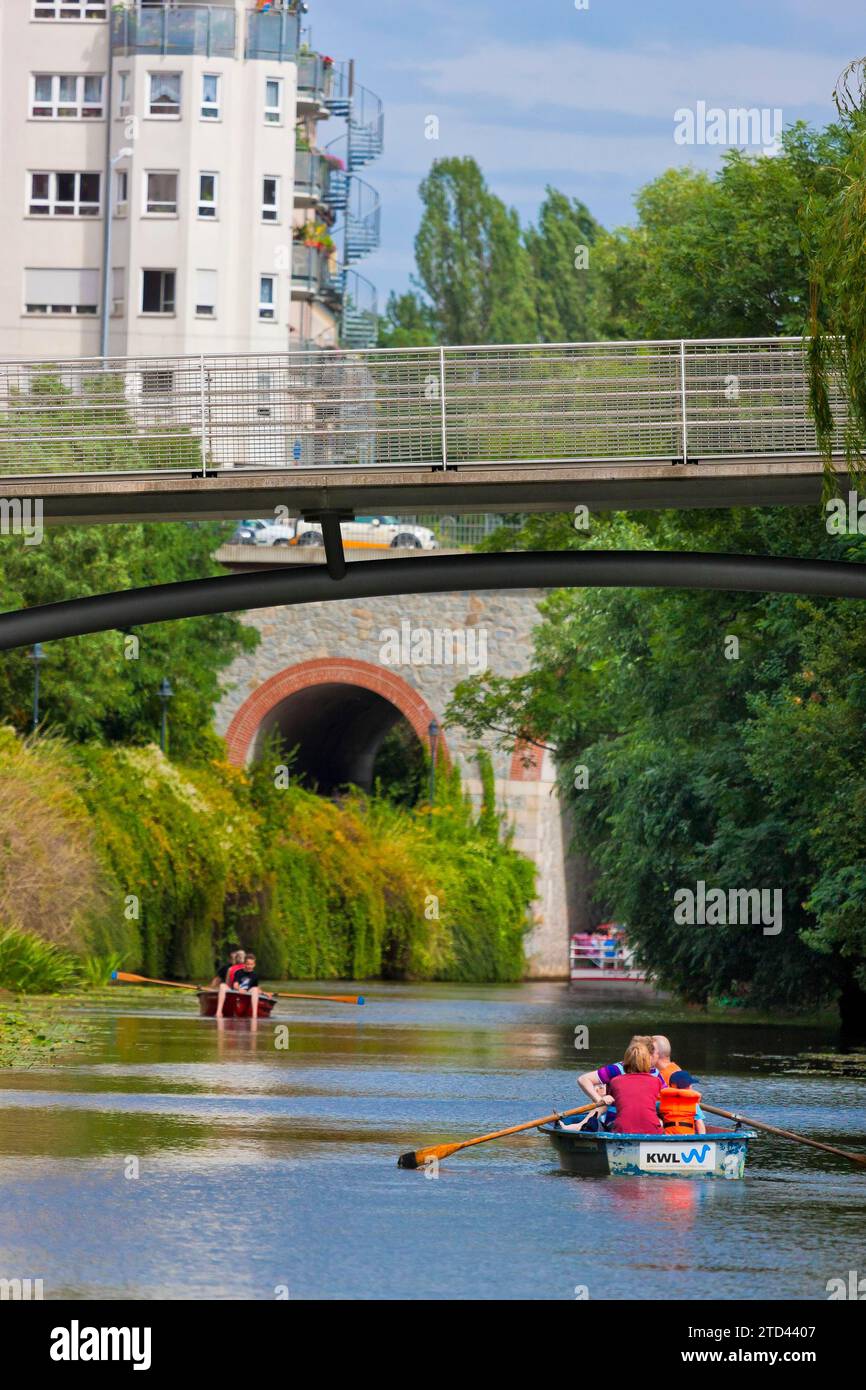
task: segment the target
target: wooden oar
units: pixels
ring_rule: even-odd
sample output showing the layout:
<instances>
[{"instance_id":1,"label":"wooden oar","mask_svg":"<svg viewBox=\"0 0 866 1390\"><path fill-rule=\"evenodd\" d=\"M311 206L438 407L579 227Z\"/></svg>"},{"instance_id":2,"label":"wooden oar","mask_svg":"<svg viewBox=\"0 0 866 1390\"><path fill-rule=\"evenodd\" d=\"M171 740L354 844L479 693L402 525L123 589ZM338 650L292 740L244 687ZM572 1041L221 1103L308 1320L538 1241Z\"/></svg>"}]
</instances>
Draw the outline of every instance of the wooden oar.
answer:
<instances>
[{"instance_id":1,"label":"wooden oar","mask_svg":"<svg viewBox=\"0 0 866 1390\"><path fill-rule=\"evenodd\" d=\"M568 1116L585 1113L595 1109L606 1109L604 1104L591 1103L581 1107L553 1113L534 1120L468 1140L428 1147L415 1151L410 1151L399 1156L398 1166L408 1169L416 1169L424 1165L427 1160L433 1158L441 1160L463 1149L504 1137L559 1120Z\"/></svg>"},{"instance_id":2,"label":"wooden oar","mask_svg":"<svg viewBox=\"0 0 866 1390\"><path fill-rule=\"evenodd\" d=\"M709 1113L732 1120L740 1124L819 1149L845 1158L866 1167L866 1155L861 1155L815 1140L803 1135L789 1131L761 1122L707 1104L701 1099L701 1108Z\"/></svg>"},{"instance_id":3,"label":"wooden oar","mask_svg":"<svg viewBox=\"0 0 866 1390\"><path fill-rule=\"evenodd\" d=\"M321 1000L330 1002L363 1005L365 1000L363 995L329 995L309 993L298 993L276 992L276 997L282 998ZM111 975L112 980L135 983L148 983L190 990L198 990L203 987L197 985L154 979L120 971L114 971Z\"/></svg>"}]
</instances>

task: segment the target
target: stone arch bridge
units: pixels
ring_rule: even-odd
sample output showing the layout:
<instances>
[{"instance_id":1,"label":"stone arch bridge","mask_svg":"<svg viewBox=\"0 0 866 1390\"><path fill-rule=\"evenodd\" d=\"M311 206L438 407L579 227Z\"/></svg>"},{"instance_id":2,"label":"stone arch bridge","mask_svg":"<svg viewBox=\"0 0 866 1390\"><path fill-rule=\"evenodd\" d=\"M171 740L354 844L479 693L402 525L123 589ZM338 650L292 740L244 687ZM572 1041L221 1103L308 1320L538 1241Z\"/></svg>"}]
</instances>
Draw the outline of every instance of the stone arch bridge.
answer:
<instances>
[{"instance_id":1,"label":"stone arch bridge","mask_svg":"<svg viewBox=\"0 0 866 1390\"><path fill-rule=\"evenodd\" d=\"M441 724L455 685L478 670L482 654L490 671L509 677L529 670L541 589L416 595L261 609L243 619L258 630L261 640L256 651L237 658L226 674L226 691L217 714L217 729L226 736L230 759L240 765L253 758L264 737L276 728L290 745L299 745L299 764L324 790L350 781L370 787L376 755L387 733L403 719L426 746L431 719ZM567 977L569 934L580 926L584 896L579 881L579 860L571 857L550 754L518 749L500 750L487 738L481 741L493 758L498 806L514 829L514 845L534 861L539 873L534 925L527 939L528 973L534 977ZM458 763L466 787L477 801L481 788L474 756L479 743L458 727L446 727L439 752Z\"/></svg>"}]
</instances>

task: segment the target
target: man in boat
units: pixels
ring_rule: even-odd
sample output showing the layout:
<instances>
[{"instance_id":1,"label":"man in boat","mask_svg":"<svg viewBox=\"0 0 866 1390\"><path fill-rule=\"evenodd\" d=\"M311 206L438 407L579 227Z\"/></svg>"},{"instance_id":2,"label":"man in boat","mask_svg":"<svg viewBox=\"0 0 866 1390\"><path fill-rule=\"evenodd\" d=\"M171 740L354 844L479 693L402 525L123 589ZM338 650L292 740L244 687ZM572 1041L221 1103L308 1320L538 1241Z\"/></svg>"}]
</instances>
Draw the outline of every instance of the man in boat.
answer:
<instances>
[{"instance_id":1,"label":"man in boat","mask_svg":"<svg viewBox=\"0 0 866 1390\"><path fill-rule=\"evenodd\" d=\"M232 988L236 991L249 992L251 999L251 1017L256 1020L258 1012L258 1005L261 992L259 984L259 978L255 970L256 960L255 954L247 951L242 965L235 971L232 980Z\"/></svg>"},{"instance_id":2,"label":"man in boat","mask_svg":"<svg viewBox=\"0 0 866 1390\"><path fill-rule=\"evenodd\" d=\"M663 1035L653 1035L654 1053L655 1057L654 1064L666 1085L669 1085L671 1076L680 1069L678 1064L671 1059L671 1044L668 1038Z\"/></svg>"},{"instance_id":3,"label":"man in boat","mask_svg":"<svg viewBox=\"0 0 866 1390\"><path fill-rule=\"evenodd\" d=\"M246 954L243 948L237 943L229 943L226 963L218 967L216 974L209 987L218 989L218 997L216 1017L220 1019L223 1015L225 995L232 986L234 974L243 966Z\"/></svg>"}]
</instances>

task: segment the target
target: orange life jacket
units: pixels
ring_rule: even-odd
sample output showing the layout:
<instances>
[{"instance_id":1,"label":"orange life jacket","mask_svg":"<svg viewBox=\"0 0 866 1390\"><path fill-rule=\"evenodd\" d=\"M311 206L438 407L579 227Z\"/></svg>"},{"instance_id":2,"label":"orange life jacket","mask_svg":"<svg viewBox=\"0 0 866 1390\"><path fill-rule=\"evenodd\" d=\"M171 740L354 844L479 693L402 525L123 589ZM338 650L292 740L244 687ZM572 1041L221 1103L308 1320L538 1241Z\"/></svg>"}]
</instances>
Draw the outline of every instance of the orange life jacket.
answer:
<instances>
[{"instance_id":1,"label":"orange life jacket","mask_svg":"<svg viewBox=\"0 0 866 1390\"><path fill-rule=\"evenodd\" d=\"M684 1089L666 1086L659 1093L659 1109L665 1132L669 1134L695 1134L695 1113L700 1100L700 1092L690 1088Z\"/></svg>"},{"instance_id":2,"label":"orange life jacket","mask_svg":"<svg viewBox=\"0 0 866 1390\"><path fill-rule=\"evenodd\" d=\"M661 1065L657 1068L663 1079L666 1087L670 1082L670 1077L677 1071L681 1069L677 1063L670 1061Z\"/></svg>"}]
</instances>

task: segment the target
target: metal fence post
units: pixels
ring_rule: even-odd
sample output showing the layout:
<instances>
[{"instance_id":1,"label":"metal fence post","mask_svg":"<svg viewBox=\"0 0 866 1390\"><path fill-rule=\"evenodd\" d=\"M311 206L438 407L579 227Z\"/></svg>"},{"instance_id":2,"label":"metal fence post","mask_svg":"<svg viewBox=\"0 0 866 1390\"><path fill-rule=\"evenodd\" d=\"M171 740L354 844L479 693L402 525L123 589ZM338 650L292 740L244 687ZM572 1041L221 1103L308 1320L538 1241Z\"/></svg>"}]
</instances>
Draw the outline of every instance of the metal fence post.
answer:
<instances>
[{"instance_id":1,"label":"metal fence post","mask_svg":"<svg viewBox=\"0 0 866 1390\"><path fill-rule=\"evenodd\" d=\"M682 460L684 464L688 462L688 429L687 406L685 341L680 339L680 373L681 407Z\"/></svg>"},{"instance_id":2,"label":"metal fence post","mask_svg":"<svg viewBox=\"0 0 866 1390\"><path fill-rule=\"evenodd\" d=\"M204 354L200 355L200 425L201 445L202 475L207 476L207 414L205 384L205 361Z\"/></svg>"},{"instance_id":3,"label":"metal fence post","mask_svg":"<svg viewBox=\"0 0 866 1390\"><path fill-rule=\"evenodd\" d=\"M442 465L443 469L447 468L448 457L447 452L447 425L446 404L445 359L444 347L440 346L439 352L440 362L440 413Z\"/></svg>"}]
</instances>

